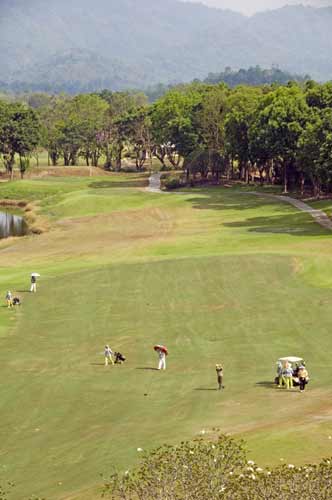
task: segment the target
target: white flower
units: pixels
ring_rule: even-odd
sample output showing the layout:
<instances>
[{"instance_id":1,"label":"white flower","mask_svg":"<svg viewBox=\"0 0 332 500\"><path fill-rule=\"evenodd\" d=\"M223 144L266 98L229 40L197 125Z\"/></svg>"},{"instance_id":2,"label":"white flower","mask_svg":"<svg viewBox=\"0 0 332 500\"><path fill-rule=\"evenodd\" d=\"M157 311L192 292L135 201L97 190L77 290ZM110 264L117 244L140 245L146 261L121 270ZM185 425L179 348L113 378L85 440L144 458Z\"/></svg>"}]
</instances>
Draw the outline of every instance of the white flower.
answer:
<instances>
[{"instance_id":1,"label":"white flower","mask_svg":"<svg viewBox=\"0 0 332 500\"><path fill-rule=\"evenodd\" d=\"M288 464L288 468L290 469L294 469L296 467L292 464Z\"/></svg>"},{"instance_id":2,"label":"white flower","mask_svg":"<svg viewBox=\"0 0 332 500\"><path fill-rule=\"evenodd\" d=\"M256 463L254 461L250 460L246 463L248 463L248 465L253 465Z\"/></svg>"},{"instance_id":3,"label":"white flower","mask_svg":"<svg viewBox=\"0 0 332 500\"><path fill-rule=\"evenodd\" d=\"M212 445L212 449L215 449L215 445Z\"/></svg>"},{"instance_id":4,"label":"white flower","mask_svg":"<svg viewBox=\"0 0 332 500\"><path fill-rule=\"evenodd\" d=\"M254 472L254 469L251 467L247 467L247 469L246 470L250 472Z\"/></svg>"},{"instance_id":5,"label":"white flower","mask_svg":"<svg viewBox=\"0 0 332 500\"><path fill-rule=\"evenodd\" d=\"M185 469L188 469L188 466L187 465L183 465L184 470Z\"/></svg>"},{"instance_id":6,"label":"white flower","mask_svg":"<svg viewBox=\"0 0 332 500\"><path fill-rule=\"evenodd\" d=\"M137 448L137 452L141 452L144 450L141 448Z\"/></svg>"},{"instance_id":7,"label":"white flower","mask_svg":"<svg viewBox=\"0 0 332 500\"><path fill-rule=\"evenodd\" d=\"M194 455L194 452L191 450L188 452L192 455Z\"/></svg>"},{"instance_id":8,"label":"white flower","mask_svg":"<svg viewBox=\"0 0 332 500\"><path fill-rule=\"evenodd\" d=\"M232 471L228 473L230 474L228 475L231 475L232 477L233 473Z\"/></svg>"},{"instance_id":9,"label":"white flower","mask_svg":"<svg viewBox=\"0 0 332 500\"><path fill-rule=\"evenodd\" d=\"M203 435L207 432L203 429L200 433Z\"/></svg>"},{"instance_id":10,"label":"white flower","mask_svg":"<svg viewBox=\"0 0 332 500\"><path fill-rule=\"evenodd\" d=\"M259 467L257 467L256 470L256 472L260 473L263 472L263 469Z\"/></svg>"},{"instance_id":11,"label":"white flower","mask_svg":"<svg viewBox=\"0 0 332 500\"><path fill-rule=\"evenodd\" d=\"M267 475L271 475L271 472L269 471L268 470Z\"/></svg>"},{"instance_id":12,"label":"white flower","mask_svg":"<svg viewBox=\"0 0 332 500\"><path fill-rule=\"evenodd\" d=\"M252 473L250 477L254 480L256 479L256 476L253 474Z\"/></svg>"},{"instance_id":13,"label":"white flower","mask_svg":"<svg viewBox=\"0 0 332 500\"><path fill-rule=\"evenodd\" d=\"M217 463L217 459L214 459L214 463Z\"/></svg>"},{"instance_id":14,"label":"white flower","mask_svg":"<svg viewBox=\"0 0 332 500\"><path fill-rule=\"evenodd\" d=\"M221 493L225 491L226 489L227 488L223 485L219 491Z\"/></svg>"},{"instance_id":15,"label":"white flower","mask_svg":"<svg viewBox=\"0 0 332 500\"><path fill-rule=\"evenodd\" d=\"M126 470L125 473L125 475L129 475L129 470Z\"/></svg>"}]
</instances>

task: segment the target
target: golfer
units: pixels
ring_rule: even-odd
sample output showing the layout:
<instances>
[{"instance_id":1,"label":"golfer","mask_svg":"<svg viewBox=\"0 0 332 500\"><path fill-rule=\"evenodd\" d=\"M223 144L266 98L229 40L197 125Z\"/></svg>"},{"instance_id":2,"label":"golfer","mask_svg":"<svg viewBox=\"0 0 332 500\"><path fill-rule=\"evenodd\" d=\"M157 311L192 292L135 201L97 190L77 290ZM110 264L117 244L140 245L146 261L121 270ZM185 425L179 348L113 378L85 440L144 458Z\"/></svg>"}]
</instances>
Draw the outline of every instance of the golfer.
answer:
<instances>
[{"instance_id":1,"label":"golfer","mask_svg":"<svg viewBox=\"0 0 332 500\"><path fill-rule=\"evenodd\" d=\"M6 297L7 307L9 308L13 307L13 300L12 293L9 291L7 291Z\"/></svg>"},{"instance_id":2,"label":"golfer","mask_svg":"<svg viewBox=\"0 0 332 500\"><path fill-rule=\"evenodd\" d=\"M104 354L105 358L105 366L109 366L108 365L110 362L113 366L114 365L113 356L113 352L109 346L110 345L106 345L105 348Z\"/></svg>"},{"instance_id":3,"label":"golfer","mask_svg":"<svg viewBox=\"0 0 332 500\"><path fill-rule=\"evenodd\" d=\"M277 371L278 387L282 387L283 381L283 366L280 360L279 362L278 360L277 365Z\"/></svg>"},{"instance_id":4,"label":"golfer","mask_svg":"<svg viewBox=\"0 0 332 500\"><path fill-rule=\"evenodd\" d=\"M306 384L307 384L309 379L308 372L306 369L305 365L304 364L300 366L298 371L298 375L300 387L300 391L301 393L304 392Z\"/></svg>"},{"instance_id":5,"label":"golfer","mask_svg":"<svg viewBox=\"0 0 332 500\"><path fill-rule=\"evenodd\" d=\"M37 280L36 276L34 275L35 274L31 275L31 283L30 292L32 292L36 293L37 289L36 286Z\"/></svg>"},{"instance_id":6,"label":"golfer","mask_svg":"<svg viewBox=\"0 0 332 500\"><path fill-rule=\"evenodd\" d=\"M283 371L283 378L285 381L285 385L287 390L289 390L291 388L293 388L293 374L292 365L287 361L285 364Z\"/></svg>"},{"instance_id":7,"label":"golfer","mask_svg":"<svg viewBox=\"0 0 332 500\"><path fill-rule=\"evenodd\" d=\"M159 358L158 370L166 370L166 354L163 350L159 349L157 351Z\"/></svg>"},{"instance_id":8,"label":"golfer","mask_svg":"<svg viewBox=\"0 0 332 500\"><path fill-rule=\"evenodd\" d=\"M218 388L219 390L224 389L223 382L223 368L221 364L216 364L217 379L218 383Z\"/></svg>"}]
</instances>

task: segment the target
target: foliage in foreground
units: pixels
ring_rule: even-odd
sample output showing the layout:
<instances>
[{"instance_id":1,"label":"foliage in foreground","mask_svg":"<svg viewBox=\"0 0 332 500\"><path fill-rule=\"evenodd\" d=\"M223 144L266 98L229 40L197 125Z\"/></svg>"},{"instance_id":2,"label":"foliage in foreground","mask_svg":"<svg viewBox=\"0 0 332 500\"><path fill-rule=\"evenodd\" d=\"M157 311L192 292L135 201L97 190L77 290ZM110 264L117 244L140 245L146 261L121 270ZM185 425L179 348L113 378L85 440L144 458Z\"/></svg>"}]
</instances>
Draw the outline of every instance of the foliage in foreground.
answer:
<instances>
[{"instance_id":1,"label":"foliage in foreground","mask_svg":"<svg viewBox=\"0 0 332 500\"><path fill-rule=\"evenodd\" d=\"M311 465L299 467L290 464L270 470L260 468L252 461L247 461L245 450L242 445L229 437L223 435L215 442L208 442L201 439L193 442L184 442L177 446L164 446L144 456L139 466L133 472L127 471L123 474L114 473L104 484L103 497L127 500L234 500L292 500L297 497L306 500L327 500L331 499L332 483L332 460L325 460L318 465Z\"/></svg>"}]
</instances>

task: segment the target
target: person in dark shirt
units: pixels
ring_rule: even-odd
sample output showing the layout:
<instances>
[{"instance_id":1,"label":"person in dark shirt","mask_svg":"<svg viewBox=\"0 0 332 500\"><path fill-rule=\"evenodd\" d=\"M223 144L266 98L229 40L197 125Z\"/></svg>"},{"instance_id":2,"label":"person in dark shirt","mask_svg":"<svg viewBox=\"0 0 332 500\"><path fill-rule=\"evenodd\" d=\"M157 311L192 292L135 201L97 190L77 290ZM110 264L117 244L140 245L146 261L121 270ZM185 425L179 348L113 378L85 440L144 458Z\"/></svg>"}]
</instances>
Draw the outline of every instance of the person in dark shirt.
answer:
<instances>
[{"instance_id":1,"label":"person in dark shirt","mask_svg":"<svg viewBox=\"0 0 332 500\"><path fill-rule=\"evenodd\" d=\"M217 378L218 384L218 388L219 390L224 389L223 382L223 368L221 364L217 364L216 366Z\"/></svg>"},{"instance_id":2,"label":"person in dark shirt","mask_svg":"<svg viewBox=\"0 0 332 500\"><path fill-rule=\"evenodd\" d=\"M31 283L30 292L34 292L34 294L37 290L37 287L36 286L37 280L35 275L32 275L31 278Z\"/></svg>"}]
</instances>

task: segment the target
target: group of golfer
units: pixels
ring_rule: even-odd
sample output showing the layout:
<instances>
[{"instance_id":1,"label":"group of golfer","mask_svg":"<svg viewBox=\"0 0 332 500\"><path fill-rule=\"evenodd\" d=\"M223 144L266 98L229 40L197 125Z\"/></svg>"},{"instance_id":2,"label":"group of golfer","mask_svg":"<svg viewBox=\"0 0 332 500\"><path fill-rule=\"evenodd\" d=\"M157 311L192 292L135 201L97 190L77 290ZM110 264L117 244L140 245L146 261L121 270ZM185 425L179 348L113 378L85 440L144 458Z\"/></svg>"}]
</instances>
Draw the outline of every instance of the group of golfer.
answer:
<instances>
[{"instance_id":1,"label":"group of golfer","mask_svg":"<svg viewBox=\"0 0 332 500\"><path fill-rule=\"evenodd\" d=\"M305 391L305 387L309 380L309 375L303 360L300 364L296 363L293 369L291 362L287 360L283 362L280 359L277 363L277 374L276 381L279 387L284 387L288 390L292 388L295 385L299 386L301 392ZM106 345L104 351L105 366L112 365L116 363L123 363L126 358L120 352L113 352L109 345ZM166 356L168 355L168 351L166 347L161 345L155 345L154 349L158 356L158 370L166 370ZM11 308L20 304L20 299L17 297L13 297L13 294L7 290L6 299L7 308ZM223 382L223 368L221 364L217 364L216 367L218 390L224 389ZM36 293L37 289L37 278L40 275L32 272L31 277L30 292Z\"/></svg>"},{"instance_id":2,"label":"group of golfer","mask_svg":"<svg viewBox=\"0 0 332 500\"><path fill-rule=\"evenodd\" d=\"M19 297L14 297L11 291L7 291L6 296L6 303L8 308L11 308L15 306L20 305L21 302ZM31 275L30 286L30 292L36 293L37 289L37 277L40 275L36 273L32 273Z\"/></svg>"},{"instance_id":3,"label":"group of golfer","mask_svg":"<svg viewBox=\"0 0 332 500\"><path fill-rule=\"evenodd\" d=\"M299 386L301 392L303 392L309 380L309 375L304 361L295 364L294 369L290 361L283 362L279 360L277 363L277 379L278 387L284 387L288 390L293 388L294 385Z\"/></svg>"}]
</instances>

